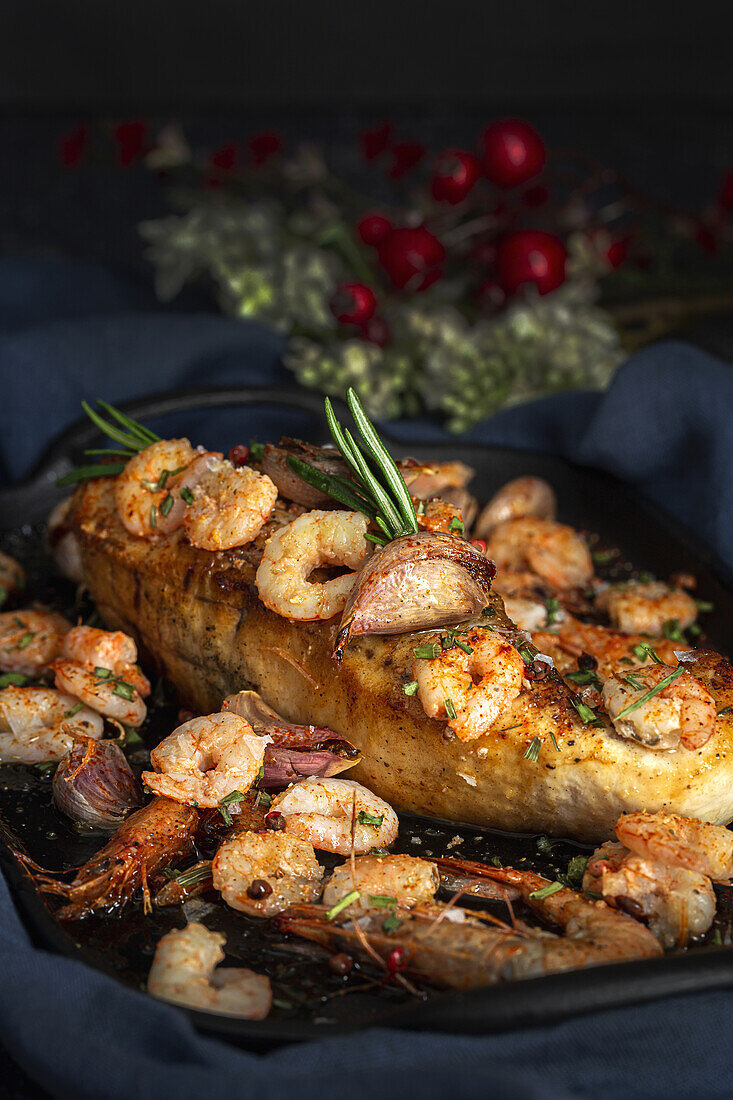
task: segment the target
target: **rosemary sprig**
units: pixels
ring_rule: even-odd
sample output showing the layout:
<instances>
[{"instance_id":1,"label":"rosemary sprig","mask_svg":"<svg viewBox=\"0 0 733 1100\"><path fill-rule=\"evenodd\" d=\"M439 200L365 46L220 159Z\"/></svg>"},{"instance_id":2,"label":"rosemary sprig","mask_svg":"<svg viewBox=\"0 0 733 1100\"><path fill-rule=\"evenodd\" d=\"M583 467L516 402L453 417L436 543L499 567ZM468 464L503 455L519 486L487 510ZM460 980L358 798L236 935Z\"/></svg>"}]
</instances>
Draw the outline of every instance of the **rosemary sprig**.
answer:
<instances>
[{"instance_id":1,"label":"rosemary sprig","mask_svg":"<svg viewBox=\"0 0 733 1100\"><path fill-rule=\"evenodd\" d=\"M123 458L124 462L112 463L102 463L77 467L61 477L56 482L60 488L89 478L116 476L124 469L127 460L151 444L160 440L159 436L124 414L109 403L99 400L99 405L111 419L106 419L99 413L90 407L86 401L82 401L82 408L89 418L101 432L125 449L91 449L84 452L90 456L105 456Z\"/></svg>"},{"instance_id":2,"label":"rosemary sprig","mask_svg":"<svg viewBox=\"0 0 733 1100\"><path fill-rule=\"evenodd\" d=\"M359 444L348 428L342 427L335 414L330 399L325 399L325 412L331 434L352 475L351 480L325 473L293 456L288 457L288 465L300 478L353 510L368 516L379 528L380 534L368 536L375 542L382 543L416 532L418 528L415 511L407 486L401 473L366 414L355 390L349 387L346 400L363 443Z\"/></svg>"}]
</instances>

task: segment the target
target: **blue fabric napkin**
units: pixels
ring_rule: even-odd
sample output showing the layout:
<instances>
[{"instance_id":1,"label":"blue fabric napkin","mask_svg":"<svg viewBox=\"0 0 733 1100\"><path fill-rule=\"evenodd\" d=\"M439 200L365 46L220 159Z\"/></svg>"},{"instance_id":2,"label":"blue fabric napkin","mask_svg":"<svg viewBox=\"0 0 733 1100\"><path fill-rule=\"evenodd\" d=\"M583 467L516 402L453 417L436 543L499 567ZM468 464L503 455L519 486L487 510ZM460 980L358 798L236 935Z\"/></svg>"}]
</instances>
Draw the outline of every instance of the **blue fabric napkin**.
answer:
<instances>
[{"instance_id":1,"label":"blue fabric napkin","mask_svg":"<svg viewBox=\"0 0 733 1100\"><path fill-rule=\"evenodd\" d=\"M324 1040L255 1056L196 1033L183 1015L79 964L33 947L19 919L4 881L0 882L0 1040L26 1072L54 1096L94 1100L176 1096L180 1100L240 1096L391 1100L409 1091L428 1097L497 1095L526 1098L605 1097L721 1097L730 1095L729 1054L733 992L686 996L629 1009L590 1014L578 1020L481 1039L372 1030L353 1038ZM130 286L95 268L52 261L0 261L0 475L5 482L25 475L51 438L78 415L81 398L121 400L182 385L293 384L279 362L285 342L272 331L209 314L188 315L161 310L144 288ZM733 370L687 345L666 342L637 354L624 366L607 394L569 394L542 400L501 413L469 434L476 441L554 452L613 473L636 486L707 540L728 563L733 565ZM433 423L390 424L390 430L405 441L447 438ZM264 429L239 411L240 439Z\"/></svg>"}]
</instances>

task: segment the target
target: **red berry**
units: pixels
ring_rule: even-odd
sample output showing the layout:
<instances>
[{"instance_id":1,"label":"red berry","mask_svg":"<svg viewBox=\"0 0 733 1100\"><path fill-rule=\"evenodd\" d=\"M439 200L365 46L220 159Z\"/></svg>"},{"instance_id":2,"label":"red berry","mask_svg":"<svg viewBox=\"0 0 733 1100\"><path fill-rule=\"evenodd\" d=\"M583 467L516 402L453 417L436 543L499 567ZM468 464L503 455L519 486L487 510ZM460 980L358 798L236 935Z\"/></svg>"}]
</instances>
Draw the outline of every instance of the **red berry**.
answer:
<instances>
[{"instance_id":1,"label":"red berry","mask_svg":"<svg viewBox=\"0 0 733 1100\"><path fill-rule=\"evenodd\" d=\"M397 946L389 954L386 961L389 972L394 973L405 968L407 960L407 954L404 948Z\"/></svg>"},{"instance_id":2,"label":"red berry","mask_svg":"<svg viewBox=\"0 0 733 1100\"><path fill-rule=\"evenodd\" d=\"M540 294L545 294L557 288L564 282L567 254L564 244L554 235L539 230L520 230L504 237L497 244L497 280L508 295L516 292L523 284L534 283Z\"/></svg>"},{"instance_id":3,"label":"red berry","mask_svg":"<svg viewBox=\"0 0 733 1100\"><path fill-rule=\"evenodd\" d=\"M236 167L237 157L237 148L234 142L228 142L221 146L210 154L209 159L210 164L215 168L226 172L231 171Z\"/></svg>"},{"instance_id":4,"label":"red berry","mask_svg":"<svg viewBox=\"0 0 733 1100\"><path fill-rule=\"evenodd\" d=\"M480 174L480 163L473 154L459 149L451 149L441 154L436 163L431 188L433 197L440 202L447 202L454 205L464 200L473 188Z\"/></svg>"},{"instance_id":5,"label":"red berry","mask_svg":"<svg viewBox=\"0 0 733 1100\"><path fill-rule=\"evenodd\" d=\"M485 554L487 545L486 540L476 539L474 540L469 540L471 545L481 553Z\"/></svg>"},{"instance_id":6,"label":"red berry","mask_svg":"<svg viewBox=\"0 0 733 1100\"><path fill-rule=\"evenodd\" d=\"M386 120L374 127L362 131L360 137L364 158L368 161L376 159L388 148L393 132L393 125L390 121Z\"/></svg>"},{"instance_id":7,"label":"red berry","mask_svg":"<svg viewBox=\"0 0 733 1100\"><path fill-rule=\"evenodd\" d=\"M134 163L145 151L148 125L145 120L130 120L118 124L113 131L115 141L117 145L117 162L122 167L127 167Z\"/></svg>"},{"instance_id":8,"label":"red berry","mask_svg":"<svg viewBox=\"0 0 733 1100\"><path fill-rule=\"evenodd\" d=\"M240 444L232 447L228 454L229 461L236 467L244 466L248 462L250 455L250 448L246 445Z\"/></svg>"},{"instance_id":9,"label":"red berry","mask_svg":"<svg viewBox=\"0 0 733 1100\"><path fill-rule=\"evenodd\" d=\"M397 228L381 244L378 254L379 261L395 287L418 291L424 290L442 276L441 264L445 258L445 250L439 239L423 226L411 228Z\"/></svg>"},{"instance_id":10,"label":"red berry","mask_svg":"<svg viewBox=\"0 0 733 1100\"><path fill-rule=\"evenodd\" d=\"M724 178L718 197L718 203L721 208L726 211L733 211L733 172L728 172Z\"/></svg>"},{"instance_id":11,"label":"red berry","mask_svg":"<svg viewBox=\"0 0 733 1100\"><path fill-rule=\"evenodd\" d=\"M366 245L373 246L378 246L392 230L392 226L389 220L381 214L375 213L370 213L363 216L357 224L357 231L361 239Z\"/></svg>"},{"instance_id":12,"label":"red berry","mask_svg":"<svg viewBox=\"0 0 733 1100\"><path fill-rule=\"evenodd\" d=\"M413 141L404 141L390 145L390 150L393 160L387 174L391 179L399 179L416 166L426 153L426 146L419 142Z\"/></svg>"},{"instance_id":13,"label":"red berry","mask_svg":"<svg viewBox=\"0 0 733 1100\"><path fill-rule=\"evenodd\" d=\"M335 317L340 323L349 324L364 325L374 314L376 307L376 296L369 286L361 283L344 283L338 287L330 302L330 307Z\"/></svg>"},{"instance_id":14,"label":"red berry","mask_svg":"<svg viewBox=\"0 0 733 1100\"><path fill-rule=\"evenodd\" d=\"M501 188L510 188L520 185L538 174L544 166L546 155L544 143L538 133L525 120L508 118L499 120L493 123L484 131L482 138L484 171L488 179Z\"/></svg>"},{"instance_id":15,"label":"red berry","mask_svg":"<svg viewBox=\"0 0 733 1100\"><path fill-rule=\"evenodd\" d=\"M616 269L624 263L628 255L630 239L627 237L621 239L613 240L606 250L606 259L612 269Z\"/></svg>"},{"instance_id":16,"label":"red berry","mask_svg":"<svg viewBox=\"0 0 733 1100\"><path fill-rule=\"evenodd\" d=\"M266 130L251 136L247 143L248 149L254 166L262 166L280 152L283 146L282 136L276 131L272 130Z\"/></svg>"},{"instance_id":17,"label":"red berry","mask_svg":"<svg viewBox=\"0 0 733 1100\"><path fill-rule=\"evenodd\" d=\"M58 156L61 164L64 168L75 168L82 161L88 143L89 129L86 124L80 124L60 137L57 143Z\"/></svg>"},{"instance_id":18,"label":"red berry","mask_svg":"<svg viewBox=\"0 0 733 1100\"><path fill-rule=\"evenodd\" d=\"M361 331L364 339L381 347L385 347L391 341L391 332L389 327L385 321L381 318L374 316L367 321L362 327Z\"/></svg>"}]
</instances>

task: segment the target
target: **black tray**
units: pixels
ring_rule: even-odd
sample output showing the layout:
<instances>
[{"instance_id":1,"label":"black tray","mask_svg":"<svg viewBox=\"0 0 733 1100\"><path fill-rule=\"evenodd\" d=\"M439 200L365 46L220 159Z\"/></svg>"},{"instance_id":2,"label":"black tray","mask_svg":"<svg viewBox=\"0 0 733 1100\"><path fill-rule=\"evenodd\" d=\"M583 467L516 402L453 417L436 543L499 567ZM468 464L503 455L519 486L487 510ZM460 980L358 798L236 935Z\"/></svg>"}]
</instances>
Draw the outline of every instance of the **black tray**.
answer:
<instances>
[{"instance_id":1,"label":"black tray","mask_svg":"<svg viewBox=\"0 0 733 1100\"><path fill-rule=\"evenodd\" d=\"M478 1034L553 1021L592 1010L638 1003L669 995L733 986L733 951L702 945L682 954L564 974L463 993L434 993L425 1000L403 1000L388 991L332 998L319 1012L274 1015L264 1022L248 1022L192 1011L188 1013L199 1028L254 1048L345 1033L369 1025ZM561 520L597 533L605 544L617 547L638 568L664 577L679 570L697 575L699 597L714 602L714 611L705 618L710 641L727 654L733 651L733 573L677 523L606 474L574 466L556 457L455 441L405 446L390 439L393 452L459 459L476 468L475 493L483 501L509 478L538 473L555 486ZM32 936L37 942L106 971L132 985L141 985L150 959L149 947L120 954L111 941L141 940L140 923L99 926L86 921L68 928L58 923L11 852L19 840L37 860L67 867L83 861L101 842L77 837L58 823L46 787L23 779L24 769L14 769L15 779L0 798L0 859ZM321 398L308 392L248 388L187 390L140 400L122 406L128 414L170 434L187 432L197 441L225 450L235 443L293 433L317 442L327 438ZM41 524L59 496L55 479L78 462L98 435L90 422L77 422L50 447L26 482L0 492L0 533L7 548L37 552ZM516 836L401 816L400 846L414 854L449 852L472 859L497 851L507 862L521 860L549 874L582 846L559 840L550 857L538 854L537 837ZM719 928L733 912L733 894L723 888L719 895ZM220 927L231 928L247 919L230 913ZM323 990L339 992L339 980L330 976ZM181 921L164 917L157 934ZM464 838L460 849L450 849L449 841L458 834ZM51 826L57 834L49 848L47 833ZM208 410L215 411L216 425L206 419ZM414 836L422 846L410 846Z\"/></svg>"}]
</instances>

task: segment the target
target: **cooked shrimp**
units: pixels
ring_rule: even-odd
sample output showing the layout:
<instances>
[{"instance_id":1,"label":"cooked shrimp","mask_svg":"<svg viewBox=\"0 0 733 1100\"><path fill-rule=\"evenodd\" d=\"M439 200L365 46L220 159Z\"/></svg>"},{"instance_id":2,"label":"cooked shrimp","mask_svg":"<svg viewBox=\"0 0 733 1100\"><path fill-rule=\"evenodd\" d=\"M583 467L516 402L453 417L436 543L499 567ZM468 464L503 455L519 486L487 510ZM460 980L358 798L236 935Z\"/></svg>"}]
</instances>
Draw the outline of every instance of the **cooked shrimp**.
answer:
<instances>
[{"instance_id":1,"label":"cooked shrimp","mask_svg":"<svg viewBox=\"0 0 733 1100\"><path fill-rule=\"evenodd\" d=\"M8 597L22 591L25 586L25 573L20 563L10 556L0 551L0 608Z\"/></svg>"},{"instance_id":2,"label":"cooked shrimp","mask_svg":"<svg viewBox=\"0 0 733 1100\"><path fill-rule=\"evenodd\" d=\"M476 473L472 468L458 461L452 462L422 463L415 459L408 458L398 461L399 468L412 496L421 500L436 498L445 499L444 494L445 490L465 489Z\"/></svg>"},{"instance_id":3,"label":"cooked shrimp","mask_svg":"<svg viewBox=\"0 0 733 1100\"><path fill-rule=\"evenodd\" d=\"M181 476L197 454L187 439L173 439L155 442L130 459L116 479L115 488L115 501L118 514L127 531L134 536L152 538L172 532L181 525L187 504L174 490L181 480Z\"/></svg>"},{"instance_id":4,"label":"cooked shrimp","mask_svg":"<svg viewBox=\"0 0 733 1100\"><path fill-rule=\"evenodd\" d=\"M625 715L625 709L636 703L650 690L675 671L675 667L664 664L654 665L630 669L626 666L619 666L604 684L602 690L603 701L616 731L621 736L639 741L651 748L661 750L673 748L680 744L686 749L698 749L705 745L715 731L716 723L716 703L705 686L688 672L684 672L653 696Z\"/></svg>"},{"instance_id":5,"label":"cooked shrimp","mask_svg":"<svg viewBox=\"0 0 733 1100\"><path fill-rule=\"evenodd\" d=\"M649 638L642 635L629 635L597 625L582 622L565 612L558 624L556 633L551 633L546 630L533 632L533 642L540 651L553 657L558 668L563 671L575 670L575 659L584 654L590 655L596 660L598 674L602 680L612 675L618 662L632 661L639 666L652 664L654 660L649 651ZM663 662L672 663L676 661L675 652L681 643L658 637L653 643L653 651Z\"/></svg>"},{"instance_id":6,"label":"cooked shrimp","mask_svg":"<svg viewBox=\"0 0 733 1100\"><path fill-rule=\"evenodd\" d=\"M215 969L224 958L225 936L221 933L208 931L202 923L192 922L183 929L172 931L163 936L157 945L147 984L148 992L154 997L189 1007L254 1020L264 1019L269 1013L272 1003L272 993L269 978L244 968Z\"/></svg>"},{"instance_id":7,"label":"cooked shrimp","mask_svg":"<svg viewBox=\"0 0 733 1100\"><path fill-rule=\"evenodd\" d=\"M134 686L139 695L145 697L150 694L150 683L137 665L137 647L132 637L120 631L111 631L80 625L70 629L63 639L61 657L95 669L108 670Z\"/></svg>"},{"instance_id":8,"label":"cooked shrimp","mask_svg":"<svg viewBox=\"0 0 733 1100\"><path fill-rule=\"evenodd\" d=\"M294 785L273 800L267 822L271 825L280 815L284 821L285 832L310 842L315 848L343 855L362 854L374 847L387 846L395 840L399 829L397 816L389 804L355 781L333 778L308 778Z\"/></svg>"},{"instance_id":9,"label":"cooked shrimp","mask_svg":"<svg viewBox=\"0 0 733 1100\"><path fill-rule=\"evenodd\" d=\"M586 585L593 575L592 559L586 543L573 528L548 520L530 517L507 520L492 531L487 542L486 555L492 559L500 570L529 570L558 590Z\"/></svg>"},{"instance_id":10,"label":"cooked shrimp","mask_svg":"<svg viewBox=\"0 0 733 1100\"><path fill-rule=\"evenodd\" d=\"M460 508L442 499L431 499L426 501L413 497L412 501L416 512L416 519L418 526L421 530L436 531L448 534L463 534L465 528Z\"/></svg>"},{"instance_id":11,"label":"cooked shrimp","mask_svg":"<svg viewBox=\"0 0 733 1100\"><path fill-rule=\"evenodd\" d=\"M373 909L359 918L359 930L355 929L350 906L333 920L326 920L324 906L303 906L279 918L280 927L337 951L345 951L362 956L378 954L388 964L399 946L406 974L441 987L464 989L487 986L514 979L529 978L562 971L627 960L659 956L663 951L656 937L639 922L600 901L594 901L531 872L484 867L484 877L519 891L526 904L547 920L566 930L562 936L522 924L497 926L496 918L454 906L435 904L397 910L398 927L384 929L384 910Z\"/></svg>"},{"instance_id":12,"label":"cooked shrimp","mask_svg":"<svg viewBox=\"0 0 733 1100\"><path fill-rule=\"evenodd\" d=\"M57 569L61 575L78 584L83 582L84 576L80 544L77 536L69 523L72 497L68 497L57 504L46 519L46 546L53 559Z\"/></svg>"},{"instance_id":13,"label":"cooked shrimp","mask_svg":"<svg viewBox=\"0 0 733 1100\"><path fill-rule=\"evenodd\" d=\"M100 714L128 726L136 728L142 725L147 713L147 708L134 683L113 673L111 669L102 666L96 668L63 658L59 658L51 663L57 689L74 695L85 704Z\"/></svg>"},{"instance_id":14,"label":"cooked shrimp","mask_svg":"<svg viewBox=\"0 0 733 1100\"><path fill-rule=\"evenodd\" d=\"M629 849L641 857L700 873L719 883L727 883L733 880L733 833L727 828L665 812L650 813L636 812L621 816L616 826L616 833L620 841Z\"/></svg>"},{"instance_id":15,"label":"cooked shrimp","mask_svg":"<svg viewBox=\"0 0 733 1100\"><path fill-rule=\"evenodd\" d=\"M326 886L323 896L323 904L330 908L353 890L357 890L361 896L348 911L353 917L355 908L363 910L376 906L384 908L387 900L404 908L410 908L418 904L432 901L440 883L440 875L435 864L427 860L406 855L390 855L384 856L364 855L335 868Z\"/></svg>"},{"instance_id":16,"label":"cooked shrimp","mask_svg":"<svg viewBox=\"0 0 733 1100\"><path fill-rule=\"evenodd\" d=\"M442 651L434 658L416 658L411 673L418 684L417 693L428 717L444 719L462 741L467 741L484 734L521 692L525 668L524 661L516 649L502 637L485 628L474 628L460 638L464 648L458 646Z\"/></svg>"},{"instance_id":17,"label":"cooked shrimp","mask_svg":"<svg viewBox=\"0 0 733 1100\"><path fill-rule=\"evenodd\" d=\"M207 808L217 807L226 796L235 792L246 793L256 780L263 764L265 749L272 739L256 735L246 720L232 713L217 713L187 721L176 729L151 752L151 762L156 771L145 771L142 780L156 793L184 803Z\"/></svg>"},{"instance_id":18,"label":"cooked shrimp","mask_svg":"<svg viewBox=\"0 0 733 1100\"><path fill-rule=\"evenodd\" d=\"M76 737L100 738L103 733L103 721L100 716L82 705L72 696L47 688L10 686L0 691L0 763L23 763L32 764L59 760L72 748Z\"/></svg>"},{"instance_id":19,"label":"cooked shrimp","mask_svg":"<svg viewBox=\"0 0 733 1100\"><path fill-rule=\"evenodd\" d=\"M64 635L70 628L70 624L59 614L43 611L23 610L21 611L0 613L0 670L15 672L29 676L36 676L43 673L59 653Z\"/></svg>"},{"instance_id":20,"label":"cooked shrimp","mask_svg":"<svg viewBox=\"0 0 733 1100\"><path fill-rule=\"evenodd\" d=\"M612 626L626 634L662 635L666 623L675 621L683 631L696 620L697 612L695 601L688 593L680 589L672 589L664 583L655 581L647 583L631 582L610 586L596 597L596 606L608 613Z\"/></svg>"},{"instance_id":21,"label":"cooked shrimp","mask_svg":"<svg viewBox=\"0 0 733 1100\"><path fill-rule=\"evenodd\" d=\"M304 514L276 532L268 540L255 578L260 597L265 606L284 617L303 621L329 619L343 611L357 575L353 573L320 582L311 582L309 578L314 569L323 566L345 566L352 570L360 569L370 551L370 545L365 537L368 519L358 512L314 510Z\"/></svg>"},{"instance_id":22,"label":"cooked shrimp","mask_svg":"<svg viewBox=\"0 0 733 1100\"><path fill-rule=\"evenodd\" d=\"M246 466L236 467L230 462L215 454L206 454L194 460L181 481L181 490L188 488L193 498L183 514L183 525L186 535L193 546L203 549L218 551L248 544L256 537L271 513L277 499L277 488L269 477Z\"/></svg>"},{"instance_id":23,"label":"cooked shrimp","mask_svg":"<svg viewBox=\"0 0 733 1100\"><path fill-rule=\"evenodd\" d=\"M321 894L323 869L318 862L312 845L306 841L282 832L269 831L264 833L245 831L239 833L221 845L212 863L213 884L228 905L251 916L269 917L284 910L292 904L316 901Z\"/></svg>"},{"instance_id":24,"label":"cooked shrimp","mask_svg":"<svg viewBox=\"0 0 733 1100\"><path fill-rule=\"evenodd\" d=\"M703 874L643 858L631 852L620 843L606 842L590 858L583 882L584 891L600 894L607 903L646 923L665 948L685 946L690 939L700 937L710 928L716 912L716 900L710 879Z\"/></svg>"},{"instance_id":25,"label":"cooked shrimp","mask_svg":"<svg viewBox=\"0 0 733 1100\"><path fill-rule=\"evenodd\" d=\"M500 525L510 520L525 517L531 517L553 521L556 515L556 500L554 492L550 485L542 479L529 476L515 479L508 482L494 495L482 511L477 521L474 534L477 538L486 539Z\"/></svg>"}]
</instances>

